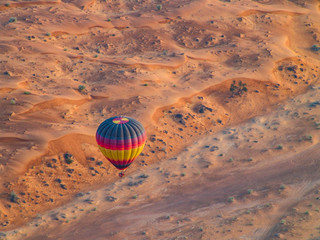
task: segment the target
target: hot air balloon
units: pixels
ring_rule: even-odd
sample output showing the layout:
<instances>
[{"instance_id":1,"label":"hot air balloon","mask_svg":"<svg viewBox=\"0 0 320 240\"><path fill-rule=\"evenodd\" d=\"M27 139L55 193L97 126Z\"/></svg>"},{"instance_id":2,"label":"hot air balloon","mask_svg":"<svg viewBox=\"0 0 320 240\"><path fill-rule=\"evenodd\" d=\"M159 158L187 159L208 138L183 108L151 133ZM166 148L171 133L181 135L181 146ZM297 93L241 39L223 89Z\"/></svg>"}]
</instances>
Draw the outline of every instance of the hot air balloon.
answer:
<instances>
[{"instance_id":1,"label":"hot air balloon","mask_svg":"<svg viewBox=\"0 0 320 240\"><path fill-rule=\"evenodd\" d=\"M146 135L145 130L141 123L134 119L129 117L121 116L116 116L108 119L101 123L97 130L96 135L96 140L102 153L116 168L120 170L124 170L139 156L143 149L145 144L146 139ZM123 171L118 175L123 177Z\"/></svg>"}]
</instances>

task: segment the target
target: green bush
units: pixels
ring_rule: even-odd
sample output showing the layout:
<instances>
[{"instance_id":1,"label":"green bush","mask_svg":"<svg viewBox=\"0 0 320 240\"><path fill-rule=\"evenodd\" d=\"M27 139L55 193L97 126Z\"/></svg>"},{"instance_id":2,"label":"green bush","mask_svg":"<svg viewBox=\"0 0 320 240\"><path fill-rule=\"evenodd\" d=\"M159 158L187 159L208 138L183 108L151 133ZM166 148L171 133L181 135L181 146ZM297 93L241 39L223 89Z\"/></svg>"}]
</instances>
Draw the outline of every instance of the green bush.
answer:
<instances>
[{"instance_id":1,"label":"green bush","mask_svg":"<svg viewBox=\"0 0 320 240\"><path fill-rule=\"evenodd\" d=\"M73 159L69 158L68 158L65 160L67 164L71 164L73 161Z\"/></svg>"},{"instance_id":2,"label":"green bush","mask_svg":"<svg viewBox=\"0 0 320 240\"><path fill-rule=\"evenodd\" d=\"M241 96L243 93L248 91L247 86L246 88L246 83L242 83L241 79L238 83L238 85L236 85L236 81L234 80L230 86L230 88L229 89L232 95L230 96L232 97L237 96L235 95Z\"/></svg>"},{"instance_id":3,"label":"green bush","mask_svg":"<svg viewBox=\"0 0 320 240\"><path fill-rule=\"evenodd\" d=\"M305 135L305 138L307 141L311 141L312 140L312 136L311 135L307 135L306 137Z\"/></svg>"},{"instance_id":4,"label":"green bush","mask_svg":"<svg viewBox=\"0 0 320 240\"><path fill-rule=\"evenodd\" d=\"M71 164L73 161L73 155L69 153L65 153L64 156L65 161L67 164Z\"/></svg>"},{"instance_id":5,"label":"green bush","mask_svg":"<svg viewBox=\"0 0 320 240\"><path fill-rule=\"evenodd\" d=\"M86 87L84 85L80 85L79 84L78 89L80 92L84 90Z\"/></svg>"},{"instance_id":6,"label":"green bush","mask_svg":"<svg viewBox=\"0 0 320 240\"><path fill-rule=\"evenodd\" d=\"M320 47L316 46L318 45L313 45L311 48L312 51L320 51Z\"/></svg>"},{"instance_id":7,"label":"green bush","mask_svg":"<svg viewBox=\"0 0 320 240\"><path fill-rule=\"evenodd\" d=\"M16 203L17 203L19 198L15 192L13 190L10 194L10 201Z\"/></svg>"},{"instance_id":8,"label":"green bush","mask_svg":"<svg viewBox=\"0 0 320 240\"><path fill-rule=\"evenodd\" d=\"M9 19L9 23L17 22L17 18L16 17L12 17Z\"/></svg>"},{"instance_id":9,"label":"green bush","mask_svg":"<svg viewBox=\"0 0 320 240\"><path fill-rule=\"evenodd\" d=\"M278 145L276 149L281 150L283 149L283 146L282 145Z\"/></svg>"}]
</instances>

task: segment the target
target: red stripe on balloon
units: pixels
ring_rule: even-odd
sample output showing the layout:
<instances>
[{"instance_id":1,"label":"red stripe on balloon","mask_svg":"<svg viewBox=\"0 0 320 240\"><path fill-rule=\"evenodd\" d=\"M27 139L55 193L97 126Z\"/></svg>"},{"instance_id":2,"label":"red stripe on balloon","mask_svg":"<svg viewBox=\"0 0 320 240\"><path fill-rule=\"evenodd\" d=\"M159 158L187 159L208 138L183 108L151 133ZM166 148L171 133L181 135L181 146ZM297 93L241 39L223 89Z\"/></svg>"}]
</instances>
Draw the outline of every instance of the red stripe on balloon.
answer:
<instances>
[{"instance_id":1,"label":"red stripe on balloon","mask_svg":"<svg viewBox=\"0 0 320 240\"><path fill-rule=\"evenodd\" d=\"M129 139L111 139L105 138L101 136L98 133L96 136L96 140L99 146L103 147L107 149L114 150L128 150L142 146L145 143L146 139L146 135L144 132L143 134L135 138Z\"/></svg>"}]
</instances>

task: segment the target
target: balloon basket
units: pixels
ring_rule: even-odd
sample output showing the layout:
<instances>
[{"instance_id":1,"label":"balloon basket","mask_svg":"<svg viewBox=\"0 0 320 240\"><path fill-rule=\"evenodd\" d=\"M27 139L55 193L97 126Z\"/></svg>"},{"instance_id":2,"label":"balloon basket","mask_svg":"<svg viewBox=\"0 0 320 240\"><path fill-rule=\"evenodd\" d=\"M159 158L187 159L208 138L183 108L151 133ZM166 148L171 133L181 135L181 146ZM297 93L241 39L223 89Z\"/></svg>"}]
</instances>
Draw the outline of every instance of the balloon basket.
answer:
<instances>
[{"instance_id":1,"label":"balloon basket","mask_svg":"<svg viewBox=\"0 0 320 240\"><path fill-rule=\"evenodd\" d=\"M119 177L122 178L124 175L124 171L122 171L119 173Z\"/></svg>"}]
</instances>

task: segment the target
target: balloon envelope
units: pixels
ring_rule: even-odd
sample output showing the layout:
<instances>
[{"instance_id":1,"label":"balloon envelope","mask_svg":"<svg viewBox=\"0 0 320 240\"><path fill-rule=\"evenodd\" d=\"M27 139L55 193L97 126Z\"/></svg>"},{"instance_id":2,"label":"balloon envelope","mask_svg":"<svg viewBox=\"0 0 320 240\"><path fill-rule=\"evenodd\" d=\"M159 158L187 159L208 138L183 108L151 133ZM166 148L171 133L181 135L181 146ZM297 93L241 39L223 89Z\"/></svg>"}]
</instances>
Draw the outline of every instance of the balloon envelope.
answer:
<instances>
[{"instance_id":1,"label":"balloon envelope","mask_svg":"<svg viewBox=\"0 0 320 240\"><path fill-rule=\"evenodd\" d=\"M134 119L129 117L121 116L117 116L108 119L101 123L97 130L96 135L96 140L99 146L100 150L103 154L114 166L120 170L126 169L139 155L142 151L145 144L146 139L146 135L145 130L141 123Z\"/></svg>"}]
</instances>

